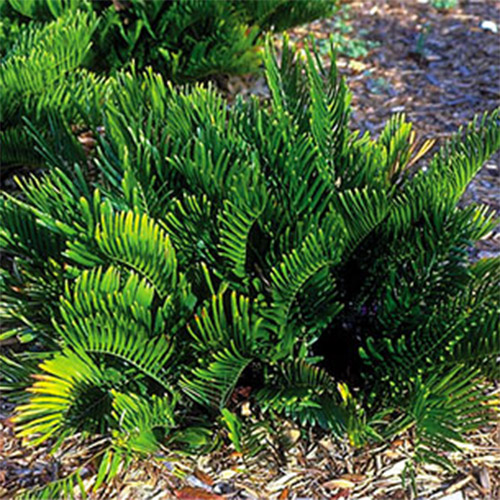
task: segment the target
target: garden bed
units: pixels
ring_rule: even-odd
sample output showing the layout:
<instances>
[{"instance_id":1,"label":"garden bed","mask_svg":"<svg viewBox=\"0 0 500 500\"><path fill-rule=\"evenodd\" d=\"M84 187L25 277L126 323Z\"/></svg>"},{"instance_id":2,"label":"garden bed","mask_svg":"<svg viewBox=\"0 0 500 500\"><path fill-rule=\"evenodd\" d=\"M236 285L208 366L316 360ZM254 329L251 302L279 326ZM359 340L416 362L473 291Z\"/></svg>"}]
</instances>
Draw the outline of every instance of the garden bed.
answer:
<instances>
[{"instance_id":1,"label":"garden bed","mask_svg":"<svg viewBox=\"0 0 500 500\"><path fill-rule=\"evenodd\" d=\"M377 133L392 113L405 112L422 140L432 137L446 138L480 112L497 108L500 95L499 35L485 28L484 20L500 25L500 10L495 1L463 2L461 7L448 11L437 11L422 1L371 1L351 2L351 23L357 36L378 44L370 48L367 57L354 60L340 57L339 62L354 96L354 126ZM290 498L348 499L404 499L408 493L400 484L401 466L411 446L411 435L380 448L355 451L349 446L336 444L322 435L299 439L298 430L290 426L288 437L294 444L284 452L280 450L258 461L246 464L238 454L210 456L197 461L189 459L137 464L114 481L99 498L131 499L136 498L165 499L174 498L214 500L224 498L269 498L283 500ZM457 500L469 498L494 499L500 495L499 473L500 465L499 428L488 428L471 438L472 445L450 458L459 472L446 474L431 467L424 468L417 481L425 495L419 498ZM46 448L27 451L20 440L14 439L9 420L9 408L5 406L0 415L0 494L8 497L16 486L27 487L42 484L85 459L70 443L54 457L48 456ZM499 175L498 155L484 167L468 189L467 202L483 202L500 211L498 191ZM325 40L333 28L333 20L323 20L292 32L291 39L300 43L312 30L318 39ZM260 78L230 79L227 85L230 93L268 93ZM477 257L500 255L500 229L478 244Z\"/></svg>"}]
</instances>

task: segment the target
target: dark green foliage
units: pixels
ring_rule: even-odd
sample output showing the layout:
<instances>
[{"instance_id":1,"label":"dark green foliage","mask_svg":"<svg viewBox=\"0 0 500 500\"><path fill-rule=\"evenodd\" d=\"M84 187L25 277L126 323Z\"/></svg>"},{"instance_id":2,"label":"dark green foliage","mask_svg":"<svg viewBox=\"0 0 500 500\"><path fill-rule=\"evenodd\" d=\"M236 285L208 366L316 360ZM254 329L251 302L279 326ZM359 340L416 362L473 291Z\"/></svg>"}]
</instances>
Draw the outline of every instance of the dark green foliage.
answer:
<instances>
[{"instance_id":1,"label":"dark green foliage","mask_svg":"<svg viewBox=\"0 0 500 500\"><path fill-rule=\"evenodd\" d=\"M82 67L89 55L92 36L97 24L96 16L91 13L77 12L67 13L46 24L20 25L15 41L1 61L0 78L0 100L2 104L0 112L0 134L1 152L0 161L4 169L21 166L31 167L40 165L40 157L34 149L34 143L24 126L24 117L29 117L32 122L44 128L46 136L50 138L51 116L64 116L74 124L79 124L80 111L87 108L90 100L102 98L106 81Z\"/></svg>"},{"instance_id":2,"label":"dark green foliage","mask_svg":"<svg viewBox=\"0 0 500 500\"><path fill-rule=\"evenodd\" d=\"M93 42L86 61L80 60L81 65L96 71L120 69L133 60L139 70L151 65L166 78L179 82L207 79L216 75L256 72L261 59L259 48L265 31L279 31L333 14L336 0L265 0L255 1L233 0L82 0L2 0L0 7L2 19L0 36L4 38L3 56L8 58L17 52L25 56L30 47L37 47L41 39L61 34L54 21L68 23L64 34L71 37L76 28L65 17L80 14L91 15L98 27L81 21L79 26ZM54 38L50 44L54 50L89 50L88 43L76 40L71 43ZM52 65L38 61L39 67L55 69ZM20 34L29 39L19 46L18 39Z\"/></svg>"},{"instance_id":3,"label":"dark green foliage","mask_svg":"<svg viewBox=\"0 0 500 500\"><path fill-rule=\"evenodd\" d=\"M87 157L78 143L65 140L71 134L66 117L54 122L50 142L31 129L45 158L46 174L19 180L20 194L4 196L0 210L0 241L7 256L2 272L2 313L6 327L0 339L17 339L16 349L4 355L3 386L22 402L17 417L18 433L37 442L81 432L83 437L101 433L108 439L100 449L101 464L94 488L111 477L132 454L154 454L161 445L188 453L205 452L225 440L249 456L265 448L280 415L349 439L355 445L384 440L411 429L415 437L414 465L426 460L449 466L441 451L454 449L467 432L492 418L483 384L498 375L499 335L498 259L472 263L467 250L493 227L492 214L483 206L458 207L459 198L484 161L500 147L499 113L484 115L440 149L424 168L415 168L430 143L417 148L411 127L401 115L393 118L377 140L348 130L350 95L334 69L324 70L313 50L299 56L286 46L279 66L269 46L264 60L272 99L267 103L237 101L231 107L212 89L198 86L177 90L153 72L122 72L106 84L106 98L79 112L99 144ZM251 404L251 417L240 414L241 391ZM78 484L77 475L69 478L59 492ZM23 390L32 383L31 373L35 375L28 400Z\"/></svg>"},{"instance_id":4,"label":"dark green foliage","mask_svg":"<svg viewBox=\"0 0 500 500\"><path fill-rule=\"evenodd\" d=\"M81 122L82 109L88 113L93 101L105 99L108 82L100 74L111 74L125 66L133 65L141 70L150 65L165 77L176 82L213 79L222 75L255 72L260 66L262 36L266 31L283 29L333 13L335 0L266 0L255 2L229 0L0 0L0 99L2 103L0 118L1 161L3 168L40 167L40 158L29 135L22 127L25 117L45 131L45 139L50 140L53 135L49 133L51 118L60 119L61 113L77 129Z\"/></svg>"}]
</instances>

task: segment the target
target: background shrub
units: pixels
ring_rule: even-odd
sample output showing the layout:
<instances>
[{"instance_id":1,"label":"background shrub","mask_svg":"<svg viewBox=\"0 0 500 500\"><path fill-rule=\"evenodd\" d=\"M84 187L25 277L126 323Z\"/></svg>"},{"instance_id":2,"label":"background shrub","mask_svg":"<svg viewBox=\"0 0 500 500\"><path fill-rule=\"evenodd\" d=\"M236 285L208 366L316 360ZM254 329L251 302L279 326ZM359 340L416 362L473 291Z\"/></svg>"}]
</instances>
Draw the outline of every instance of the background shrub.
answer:
<instances>
[{"instance_id":1,"label":"background shrub","mask_svg":"<svg viewBox=\"0 0 500 500\"><path fill-rule=\"evenodd\" d=\"M80 115L93 131L97 146L84 152L66 121L54 122L53 142L32 131L45 158L47 173L18 180L21 193L2 197L0 241L7 258L2 267L3 338L21 342L1 359L2 390L18 403L17 431L35 443L81 433L82 438L102 433L107 439L95 453L102 459L95 489L133 455L154 454L161 444L173 451L204 452L226 441L248 456L259 453L276 432L277 414L350 440L353 445L385 440L411 428L414 438L414 454L408 468L424 460L450 467L441 450L456 450L468 431L494 418L483 385L499 371L498 259L470 260L467 250L493 226L492 213L482 206L459 207L460 195L486 159L500 147L498 112L486 115L461 131L422 168L420 160L433 143L417 144L409 123L400 115L390 120L378 140L349 130L350 96L334 65L324 68L313 50L301 57L286 46L279 65L269 46L264 63L272 99L266 103L237 101L231 108L212 88L175 89L156 73L120 72L107 86L100 106ZM236 394L243 386L250 391L251 415L242 415ZM78 482L79 471L42 491L52 494Z\"/></svg>"},{"instance_id":2,"label":"background shrub","mask_svg":"<svg viewBox=\"0 0 500 500\"><path fill-rule=\"evenodd\" d=\"M257 70L260 60L258 47L264 32L273 30L280 31L332 14L335 7L335 0L264 0L258 1L226 0L116 0L112 1L72 0L2 0L0 7L5 44L3 55L8 53L10 47L17 45L18 31L23 29L35 33L44 25L76 12L94 13L100 29L87 25L87 32L92 38L91 56L85 61L85 65L94 70L106 70L121 69L133 59L137 67L142 69L150 65L169 79L178 82L204 79L217 75L247 73ZM83 42L78 49L83 50L90 48ZM55 40L53 45L57 51L60 41ZM29 47L39 45L36 38ZM67 30L72 32L72 27L68 25ZM57 31L57 25L51 28Z\"/></svg>"}]
</instances>

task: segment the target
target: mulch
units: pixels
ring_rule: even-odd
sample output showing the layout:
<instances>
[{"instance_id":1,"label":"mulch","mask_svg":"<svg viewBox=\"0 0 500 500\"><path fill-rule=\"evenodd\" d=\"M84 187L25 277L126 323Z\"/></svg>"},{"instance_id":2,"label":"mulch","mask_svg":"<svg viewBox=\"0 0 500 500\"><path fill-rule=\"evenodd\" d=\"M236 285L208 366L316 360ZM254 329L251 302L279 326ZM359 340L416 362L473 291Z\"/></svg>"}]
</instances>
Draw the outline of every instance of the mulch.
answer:
<instances>
[{"instance_id":1,"label":"mulch","mask_svg":"<svg viewBox=\"0 0 500 500\"><path fill-rule=\"evenodd\" d=\"M350 36L376 43L366 56L355 60L340 56L338 63L353 93L354 126L377 135L393 113L405 112L421 140L432 137L444 140L471 120L475 114L498 108L500 97L500 34L494 32L494 25L500 32L500 5L496 0L462 1L458 7L450 10L436 10L427 0L365 0L349 2L352 30ZM411 436L406 436L383 447L355 451L346 443L336 443L324 436L299 439L299 431L291 427L288 431L293 444L280 459L271 454L253 462L246 462L237 454L219 454L197 459L165 457L163 461L143 462L132 467L102 493L92 498L121 500L144 499L175 499L196 500L247 499L400 500L411 497L409 491L401 486L400 475L406 458L411 451ZM473 435L463 452L448 455L458 468L455 473L444 472L430 466L423 467L417 478L420 490L419 500L492 500L500 498L500 426L493 426ZM79 460L78 451L70 442L55 456L50 456L47 448L26 449L20 440L14 438L9 418L10 408L4 404L0 409L0 498L11 498L16 489L41 484L72 469ZM500 214L500 158L497 154L482 169L467 191L464 202L486 203ZM226 85L230 93L268 95L262 77L230 78ZM322 20L292 31L292 40L302 44L311 32L319 39L326 39L335 27L333 20ZM476 258L500 255L500 225L476 247Z\"/></svg>"},{"instance_id":2,"label":"mulch","mask_svg":"<svg viewBox=\"0 0 500 500\"><path fill-rule=\"evenodd\" d=\"M172 453L158 456L155 460L136 461L125 470L119 471L117 478L94 493L90 493L89 498L97 500L294 500L404 500L412 498L418 500L495 500L500 498L500 425L474 434L460 452L446 454L456 467L456 472L444 472L435 466L427 465L421 467L416 478L419 496L412 496L410 489L402 486L401 475L408 457L412 452L412 435L406 435L382 446L354 449L346 442L338 442L325 435L312 434L307 438L303 438L298 428L283 423L284 432L279 438L288 443L279 453L272 447L255 459L245 460L241 454L224 450L201 457L176 456ZM50 444L27 449L20 440L15 438L6 413L0 414L0 498L12 498L15 491L21 488L32 488L68 474L87 459L88 447L83 446L75 439L68 439L55 455L50 455ZM97 464L88 463L83 475L83 482L88 492L92 490Z\"/></svg>"}]
</instances>

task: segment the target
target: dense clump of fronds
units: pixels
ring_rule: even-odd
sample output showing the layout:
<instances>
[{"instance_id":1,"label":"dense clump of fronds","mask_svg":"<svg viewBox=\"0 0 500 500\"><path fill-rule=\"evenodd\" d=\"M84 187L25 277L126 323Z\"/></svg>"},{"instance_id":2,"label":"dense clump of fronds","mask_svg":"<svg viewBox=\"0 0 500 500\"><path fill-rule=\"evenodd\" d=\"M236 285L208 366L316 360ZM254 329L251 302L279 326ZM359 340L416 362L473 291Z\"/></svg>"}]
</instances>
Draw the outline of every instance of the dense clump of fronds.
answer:
<instances>
[{"instance_id":1,"label":"dense clump of fronds","mask_svg":"<svg viewBox=\"0 0 500 500\"><path fill-rule=\"evenodd\" d=\"M459 207L460 195L486 159L500 147L499 113L484 115L442 147L422 169L419 161L432 144L417 145L411 126L401 115L391 119L377 140L349 129L350 96L334 65L325 70L313 50L300 57L285 45L280 65L269 47L264 60L271 97L267 103L237 101L231 108L212 88L175 89L156 73L122 72L107 84L101 103L91 100L79 116L93 131L98 146L87 156L78 142L71 140L71 116L54 122L50 142L31 128L47 167L45 175L19 179L20 194L3 196L0 207L0 242L7 256L1 272L3 341L18 342L2 359L2 390L17 402L17 433L37 443L78 434L83 438L99 434L107 439L97 452L101 465L94 487L109 479L133 455L155 454L160 447L197 453L229 440L238 451L250 455L262 449L279 415L348 439L355 445L389 439L406 430L414 433L413 465L425 460L449 466L441 451L456 450L466 433L492 418L490 398L481 390L485 381L498 375L499 335L498 258L471 262L467 250L493 227L492 213L482 206ZM38 492L49 496L69 492L81 482L78 470L73 475ZM248 410L240 412L241 393Z\"/></svg>"},{"instance_id":2,"label":"dense clump of fronds","mask_svg":"<svg viewBox=\"0 0 500 500\"><path fill-rule=\"evenodd\" d=\"M335 5L334 0L268 0L256 2L237 0L108 0L0 0L0 99L2 103L0 122L1 163L6 168L39 167L40 157L35 150L31 136L22 131L24 117L47 130L45 137L50 140L51 116L60 119L61 113L74 124L78 123L82 109L89 108L89 100L102 98L105 80L96 74L109 74L131 64L140 69L151 66L169 80L180 82L211 79L220 75L256 72L261 62L260 47L263 33L270 30L280 30L331 14Z\"/></svg>"}]
</instances>

